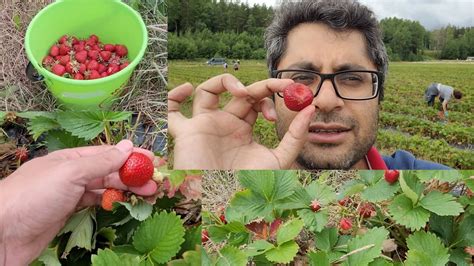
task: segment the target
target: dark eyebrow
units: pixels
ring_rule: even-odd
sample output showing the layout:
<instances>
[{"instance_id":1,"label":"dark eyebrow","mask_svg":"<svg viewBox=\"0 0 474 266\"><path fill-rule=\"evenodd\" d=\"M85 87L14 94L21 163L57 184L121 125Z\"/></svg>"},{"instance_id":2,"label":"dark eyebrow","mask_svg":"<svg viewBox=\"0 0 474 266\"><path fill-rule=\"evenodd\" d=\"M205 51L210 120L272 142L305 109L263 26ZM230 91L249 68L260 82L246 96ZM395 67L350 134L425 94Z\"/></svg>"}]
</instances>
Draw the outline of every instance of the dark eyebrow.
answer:
<instances>
[{"instance_id":1,"label":"dark eyebrow","mask_svg":"<svg viewBox=\"0 0 474 266\"><path fill-rule=\"evenodd\" d=\"M333 70L336 72L348 70L368 70L367 67L361 66L363 65L355 64L347 63L349 64L343 64L338 66Z\"/></svg>"},{"instance_id":2,"label":"dark eyebrow","mask_svg":"<svg viewBox=\"0 0 474 266\"><path fill-rule=\"evenodd\" d=\"M317 66L312 63L313 62L307 61L302 61L295 63L289 66L288 69L296 69L309 70L313 71L318 72L320 71L320 67Z\"/></svg>"}]
</instances>

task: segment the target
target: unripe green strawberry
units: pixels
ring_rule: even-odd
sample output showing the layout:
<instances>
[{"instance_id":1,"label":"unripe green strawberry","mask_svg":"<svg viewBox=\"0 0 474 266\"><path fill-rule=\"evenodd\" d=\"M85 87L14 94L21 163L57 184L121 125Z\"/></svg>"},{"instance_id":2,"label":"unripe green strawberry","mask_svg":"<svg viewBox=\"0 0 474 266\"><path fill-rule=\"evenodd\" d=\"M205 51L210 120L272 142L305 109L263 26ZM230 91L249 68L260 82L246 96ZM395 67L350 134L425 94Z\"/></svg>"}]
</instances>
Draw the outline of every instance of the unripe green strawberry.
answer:
<instances>
[{"instance_id":1,"label":"unripe green strawberry","mask_svg":"<svg viewBox=\"0 0 474 266\"><path fill-rule=\"evenodd\" d=\"M116 189L111 188L107 188L104 192L102 196L102 202L101 204L102 208L108 211L112 211L114 202L124 202L126 199L123 193L123 191Z\"/></svg>"},{"instance_id":2,"label":"unripe green strawberry","mask_svg":"<svg viewBox=\"0 0 474 266\"><path fill-rule=\"evenodd\" d=\"M312 103L313 99L313 94L311 90L306 86L302 84L298 83L293 83L286 87L283 92L284 100L285 104L287 108L293 111L300 111Z\"/></svg>"},{"instance_id":3,"label":"unripe green strawberry","mask_svg":"<svg viewBox=\"0 0 474 266\"><path fill-rule=\"evenodd\" d=\"M153 163L149 157L141 153L133 152L124 164L119 171L119 175L121 180L126 186L133 187L138 187L142 186L150 180L153 175L154 171L154 167Z\"/></svg>"}]
</instances>

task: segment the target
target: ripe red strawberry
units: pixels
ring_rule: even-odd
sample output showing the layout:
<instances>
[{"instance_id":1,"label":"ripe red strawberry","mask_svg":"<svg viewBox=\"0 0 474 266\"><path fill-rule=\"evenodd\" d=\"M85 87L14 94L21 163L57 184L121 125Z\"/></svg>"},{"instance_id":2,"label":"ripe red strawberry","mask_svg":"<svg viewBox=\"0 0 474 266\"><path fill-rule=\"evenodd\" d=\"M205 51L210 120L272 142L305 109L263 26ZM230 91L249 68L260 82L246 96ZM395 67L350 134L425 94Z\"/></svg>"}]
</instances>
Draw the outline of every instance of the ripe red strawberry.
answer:
<instances>
[{"instance_id":1,"label":"ripe red strawberry","mask_svg":"<svg viewBox=\"0 0 474 266\"><path fill-rule=\"evenodd\" d=\"M315 200L313 200L310 205L311 210L314 212L316 212L320 210L321 206L319 201Z\"/></svg>"},{"instance_id":2,"label":"ripe red strawberry","mask_svg":"<svg viewBox=\"0 0 474 266\"><path fill-rule=\"evenodd\" d=\"M222 214L219 216L219 220L220 219L222 223L227 224L227 222L224 214Z\"/></svg>"},{"instance_id":3,"label":"ripe red strawberry","mask_svg":"<svg viewBox=\"0 0 474 266\"><path fill-rule=\"evenodd\" d=\"M201 239L202 243L204 243L208 241L209 239L209 235L207 230L202 230L201 235Z\"/></svg>"},{"instance_id":4,"label":"ripe red strawberry","mask_svg":"<svg viewBox=\"0 0 474 266\"><path fill-rule=\"evenodd\" d=\"M104 64L99 64L98 68L98 72L101 74L105 72L106 72L107 68Z\"/></svg>"},{"instance_id":5,"label":"ripe red strawberry","mask_svg":"<svg viewBox=\"0 0 474 266\"><path fill-rule=\"evenodd\" d=\"M347 206L351 201L350 198L346 197L338 201L339 205L343 206Z\"/></svg>"},{"instance_id":6,"label":"ripe red strawberry","mask_svg":"<svg viewBox=\"0 0 474 266\"><path fill-rule=\"evenodd\" d=\"M114 52L115 48L116 47L112 44L106 44L105 43L104 48L105 51Z\"/></svg>"},{"instance_id":7,"label":"ripe red strawberry","mask_svg":"<svg viewBox=\"0 0 474 266\"><path fill-rule=\"evenodd\" d=\"M123 193L123 191L116 189L111 188L107 188L104 192L102 196L102 200L101 205L103 209L108 211L112 211L114 202L124 202L126 199Z\"/></svg>"},{"instance_id":8,"label":"ripe red strawberry","mask_svg":"<svg viewBox=\"0 0 474 266\"><path fill-rule=\"evenodd\" d=\"M87 65L87 69L90 70L98 70L99 64L96 60L91 60Z\"/></svg>"},{"instance_id":9,"label":"ripe red strawberry","mask_svg":"<svg viewBox=\"0 0 474 266\"><path fill-rule=\"evenodd\" d=\"M93 60L97 60L99 55L99 51L97 50L91 49L93 50L89 50L88 53L89 58Z\"/></svg>"},{"instance_id":10,"label":"ripe red strawberry","mask_svg":"<svg viewBox=\"0 0 474 266\"><path fill-rule=\"evenodd\" d=\"M21 162L21 163L25 162L28 158L28 151L26 147L18 147L15 152L15 158Z\"/></svg>"},{"instance_id":11,"label":"ripe red strawberry","mask_svg":"<svg viewBox=\"0 0 474 266\"><path fill-rule=\"evenodd\" d=\"M398 179L399 175L399 171L395 170L385 170L384 177L387 182L391 184L395 183Z\"/></svg>"},{"instance_id":12,"label":"ripe red strawberry","mask_svg":"<svg viewBox=\"0 0 474 266\"><path fill-rule=\"evenodd\" d=\"M141 153L133 152L120 169L119 174L121 181L126 185L130 187L138 187L142 186L150 180L153 175L154 171L154 167L153 163L150 158L145 155Z\"/></svg>"},{"instance_id":13,"label":"ripe red strawberry","mask_svg":"<svg viewBox=\"0 0 474 266\"><path fill-rule=\"evenodd\" d=\"M72 74L76 71L74 71L74 67L72 63L73 62L68 62L65 66L65 71L68 73Z\"/></svg>"},{"instance_id":14,"label":"ripe red strawberry","mask_svg":"<svg viewBox=\"0 0 474 266\"><path fill-rule=\"evenodd\" d=\"M72 40L72 45L75 45L79 43L79 40L75 37L73 35Z\"/></svg>"},{"instance_id":15,"label":"ripe red strawberry","mask_svg":"<svg viewBox=\"0 0 474 266\"><path fill-rule=\"evenodd\" d=\"M108 76L107 72L104 71L104 72L99 75L103 78Z\"/></svg>"},{"instance_id":16,"label":"ripe red strawberry","mask_svg":"<svg viewBox=\"0 0 474 266\"><path fill-rule=\"evenodd\" d=\"M293 111L299 111L303 109L307 106L311 104L313 100L313 94L311 90L306 86L302 84L297 83L293 83L286 87L283 92L284 100L285 104L287 108Z\"/></svg>"},{"instance_id":17,"label":"ripe red strawberry","mask_svg":"<svg viewBox=\"0 0 474 266\"><path fill-rule=\"evenodd\" d=\"M90 75L89 73L89 77L88 79L90 80L97 79L101 77L98 71L96 70L91 70Z\"/></svg>"},{"instance_id":18,"label":"ripe red strawberry","mask_svg":"<svg viewBox=\"0 0 474 266\"><path fill-rule=\"evenodd\" d=\"M77 80L84 80L84 76L80 73L76 73L74 76L74 79Z\"/></svg>"},{"instance_id":19,"label":"ripe red strawberry","mask_svg":"<svg viewBox=\"0 0 474 266\"><path fill-rule=\"evenodd\" d=\"M373 205L369 203L364 203L359 206L359 211L358 209L359 214L365 218L367 218L372 217L376 215L376 211Z\"/></svg>"},{"instance_id":20,"label":"ripe red strawberry","mask_svg":"<svg viewBox=\"0 0 474 266\"><path fill-rule=\"evenodd\" d=\"M66 43L68 39L68 35L63 35L59 40L58 42L61 44L62 44Z\"/></svg>"},{"instance_id":21,"label":"ripe red strawberry","mask_svg":"<svg viewBox=\"0 0 474 266\"><path fill-rule=\"evenodd\" d=\"M129 62L127 61L123 63L120 65L120 70L122 70L128 66L129 64Z\"/></svg>"},{"instance_id":22,"label":"ripe red strawberry","mask_svg":"<svg viewBox=\"0 0 474 266\"><path fill-rule=\"evenodd\" d=\"M48 55L46 56L45 56L42 62L42 65L46 67L51 66L54 64L54 58Z\"/></svg>"},{"instance_id":23,"label":"ripe red strawberry","mask_svg":"<svg viewBox=\"0 0 474 266\"><path fill-rule=\"evenodd\" d=\"M70 61L70 57L69 55L65 55L61 57L59 61L61 65L66 66Z\"/></svg>"},{"instance_id":24,"label":"ripe red strawberry","mask_svg":"<svg viewBox=\"0 0 474 266\"><path fill-rule=\"evenodd\" d=\"M74 51L78 52L82 51L86 50L85 49L84 45L80 44L74 44L73 47ZM86 54L87 56L87 51Z\"/></svg>"},{"instance_id":25,"label":"ripe red strawberry","mask_svg":"<svg viewBox=\"0 0 474 266\"><path fill-rule=\"evenodd\" d=\"M66 71L64 66L60 64L57 64L53 66L51 70L52 70L53 73L59 76L60 76L64 75Z\"/></svg>"},{"instance_id":26,"label":"ripe red strawberry","mask_svg":"<svg viewBox=\"0 0 474 266\"><path fill-rule=\"evenodd\" d=\"M55 57L59 55L59 46L55 45L53 45L50 49L50 55L53 57Z\"/></svg>"},{"instance_id":27,"label":"ripe red strawberry","mask_svg":"<svg viewBox=\"0 0 474 266\"><path fill-rule=\"evenodd\" d=\"M122 57L128 54L128 48L127 50L126 46L122 45L116 45L115 48L115 52L118 56Z\"/></svg>"},{"instance_id":28,"label":"ripe red strawberry","mask_svg":"<svg viewBox=\"0 0 474 266\"><path fill-rule=\"evenodd\" d=\"M87 69L86 64L81 63L79 66L78 71L78 73L84 74Z\"/></svg>"},{"instance_id":29,"label":"ripe red strawberry","mask_svg":"<svg viewBox=\"0 0 474 266\"><path fill-rule=\"evenodd\" d=\"M84 63L85 62L87 58L88 52L84 50L80 51L78 51L75 55L76 60L80 63Z\"/></svg>"},{"instance_id":30,"label":"ripe red strawberry","mask_svg":"<svg viewBox=\"0 0 474 266\"><path fill-rule=\"evenodd\" d=\"M93 35L90 35L89 39L87 40L89 40L95 43L95 44L98 43L99 39L96 35L92 34Z\"/></svg>"},{"instance_id":31,"label":"ripe red strawberry","mask_svg":"<svg viewBox=\"0 0 474 266\"><path fill-rule=\"evenodd\" d=\"M120 68L119 65L114 64L110 64L107 69L107 74L110 75L111 75L118 72L119 70L120 72Z\"/></svg>"},{"instance_id":32,"label":"ripe red strawberry","mask_svg":"<svg viewBox=\"0 0 474 266\"><path fill-rule=\"evenodd\" d=\"M343 218L340 220L339 227L342 230L348 230L352 228L352 222L350 218Z\"/></svg>"},{"instance_id":33,"label":"ripe red strawberry","mask_svg":"<svg viewBox=\"0 0 474 266\"><path fill-rule=\"evenodd\" d=\"M111 57L112 53L109 51L101 51L100 54L100 56L104 62L110 61L109 60Z\"/></svg>"},{"instance_id":34,"label":"ripe red strawberry","mask_svg":"<svg viewBox=\"0 0 474 266\"><path fill-rule=\"evenodd\" d=\"M65 44L61 44L59 47L59 54L62 55L66 55L70 52L71 48L72 47L70 47Z\"/></svg>"}]
</instances>

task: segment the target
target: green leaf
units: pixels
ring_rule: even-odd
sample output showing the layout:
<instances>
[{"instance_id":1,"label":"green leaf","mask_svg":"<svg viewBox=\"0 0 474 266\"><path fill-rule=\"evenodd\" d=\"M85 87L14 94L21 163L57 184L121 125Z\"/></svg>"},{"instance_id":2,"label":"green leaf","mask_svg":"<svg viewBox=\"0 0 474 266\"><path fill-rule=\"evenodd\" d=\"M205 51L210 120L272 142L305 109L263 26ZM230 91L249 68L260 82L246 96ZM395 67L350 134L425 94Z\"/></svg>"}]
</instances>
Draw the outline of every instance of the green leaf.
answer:
<instances>
[{"instance_id":1,"label":"green leaf","mask_svg":"<svg viewBox=\"0 0 474 266\"><path fill-rule=\"evenodd\" d=\"M293 193L295 188L298 184L298 181L297 172L293 170L276 170L275 172L274 170L275 180L275 186L273 198L275 200L279 200L285 198L289 196Z\"/></svg>"},{"instance_id":2,"label":"green leaf","mask_svg":"<svg viewBox=\"0 0 474 266\"><path fill-rule=\"evenodd\" d=\"M203 266L207 266L214 265L211 263L211 259L210 259L208 254L207 253L205 248L201 248L201 255L202 259L201 262Z\"/></svg>"},{"instance_id":3,"label":"green leaf","mask_svg":"<svg viewBox=\"0 0 474 266\"><path fill-rule=\"evenodd\" d=\"M342 191L340 195L341 199L344 197L347 197L363 191L366 186L359 180L348 180L342 187Z\"/></svg>"},{"instance_id":4,"label":"green leaf","mask_svg":"<svg viewBox=\"0 0 474 266\"><path fill-rule=\"evenodd\" d=\"M221 226L212 225L214 226L209 226L208 229L209 236L213 242L217 243L222 241L226 240L230 232Z\"/></svg>"},{"instance_id":5,"label":"green leaf","mask_svg":"<svg viewBox=\"0 0 474 266\"><path fill-rule=\"evenodd\" d=\"M277 208L281 210L298 209L307 208L309 207L312 200L310 196L308 194L306 190L306 189L299 185L295 187L294 192L292 195L276 202L277 206Z\"/></svg>"},{"instance_id":6,"label":"green leaf","mask_svg":"<svg viewBox=\"0 0 474 266\"><path fill-rule=\"evenodd\" d=\"M395 193L397 193L400 187L397 183L393 184L389 184L384 178L380 178L379 181L372 185L366 188L361 194L361 198L364 200L372 202L378 202L392 198Z\"/></svg>"},{"instance_id":7,"label":"green leaf","mask_svg":"<svg viewBox=\"0 0 474 266\"><path fill-rule=\"evenodd\" d=\"M413 204L416 204L419 198L417 194L409 187L404 178L404 173L407 173L403 171L400 172L399 182L402 190L405 195L411 200Z\"/></svg>"},{"instance_id":8,"label":"green leaf","mask_svg":"<svg viewBox=\"0 0 474 266\"><path fill-rule=\"evenodd\" d=\"M312 210L307 209L303 209L297 211L298 216L303 219L305 225L310 231L319 232L324 229L324 228L328 222L328 211L327 209L323 209L317 212L313 212Z\"/></svg>"},{"instance_id":9,"label":"green leaf","mask_svg":"<svg viewBox=\"0 0 474 266\"><path fill-rule=\"evenodd\" d=\"M38 117L42 117L49 118L55 120L56 118L56 112L35 111L28 111L26 112L20 112L16 113L16 116L23 118L30 119Z\"/></svg>"},{"instance_id":10,"label":"green leaf","mask_svg":"<svg viewBox=\"0 0 474 266\"><path fill-rule=\"evenodd\" d=\"M375 184L383 175L383 171L367 170L359 170L358 173L363 181L368 185Z\"/></svg>"},{"instance_id":11,"label":"green leaf","mask_svg":"<svg viewBox=\"0 0 474 266\"><path fill-rule=\"evenodd\" d=\"M244 223L246 223L257 218L266 217L270 217L272 214L273 204L268 202L262 197L248 189L236 193L230 202L230 207L234 209L232 211L240 214L240 218L246 220L238 220Z\"/></svg>"},{"instance_id":12,"label":"green leaf","mask_svg":"<svg viewBox=\"0 0 474 266\"><path fill-rule=\"evenodd\" d=\"M92 265L95 266L100 266L119 265L123 265L125 266L118 255L111 250L109 249L104 249L106 250L99 249L97 255L92 255L91 259L92 261Z\"/></svg>"},{"instance_id":13,"label":"green leaf","mask_svg":"<svg viewBox=\"0 0 474 266\"><path fill-rule=\"evenodd\" d=\"M293 240L292 241L288 241L279 246L269 250L265 253L266 258L270 261L272 262L281 263L287 263L291 262L296 255L299 249L299 247L296 242Z\"/></svg>"},{"instance_id":14,"label":"green leaf","mask_svg":"<svg viewBox=\"0 0 474 266\"><path fill-rule=\"evenodd\" d=\"M187 229L185 233L185 240L183 244L181 245L181 249L178 255L182 254L189 250L195 250L196 248L201 246L201 238L202 226L196 226L188 228Z\"/></svg>"},{"instance_id":15,"label":"green leaf","mask_svg":"<svg viewBox=\"0 0 474 266\"><path fill-rule=\"evenodd\" d=\"M127 120L131 116L131 112L102 112L104 111L88 112L90 111L84 112L64 111L62 112L58 112L57 116L57 120L61 127L68 131L73 135L87 140L91 140L98 136L102 132L103 132L106 124L110 122L115 122Z\"/></svg>"},{"instance_id":16,"label":"green leaf","mask_svg":"<svg viewBox=\"0 0 474 266\"><path fill-rule=\"evenodd\" d=\"M59 233L59 235L69 232L72 232L69 238L64 252L67 254L75 247L80 247L90 251L91 249L91 241L93 234L93 230L94 224L93 219L95 219L95 214L90 208L86 208L76 213L70 218L65 226Z\"/></svg>"},{"instance_id":17,"label":"green leaf","mask_svg":"<svg viewBox=\"0 0 474 266\"><path fill-rule=\"evenodd\" d=\"M373 261L370 263L369 262L369 266L390 266L394 264L392 264L388 261L385 259L378 257L380 258L377 258Z\"/></svg>"},{"instance_id":18,"label":"green leaf","mask_svg":"<svg viewBox=\"0 0 474 266\"><path fill-rule=\"evenodd\" d=\"M332 227L330 228L326 228L320 232L315 234L315 247L319 249L328 252L334 247L338 240L338 231L336 228Z\"/></svg>"},{"instance_id":19,"label":"green leaf","mask_svg":"<svg viewBox=\"0 0 474 266\"><path fill-rule=\"evenodd\" d=\"M143 222L141 224L133 237L133 246L139 251L143 253L148 253L151 258L157 263L164 263L168 261L180 251L180 246L184 241L184 228L182 222L179 217L174 213L161 212L156 214Z\"/></svg>"},{"instance_id":20,"label":"green leaf","mask_svg":"<svg viewBox=\"0 0 474 266\"><path fill-rule=\"evenodd\" d=\"M199 248L196 250L189 250L183 253L183 259L170 261L167 265L170 266L201 266L201 249Z\"/></svg>"},{"instance_id":21,"label":"green leaf","mask_svg":"<svg viewBox=\"0 0 474 266\"><path fill-rule=\"evenodd\" d=\"M50 152L63 149L79 147L87 145L86 141L80 138L71 135L70 133L63 130L56 130L52 131L49 131L46 137L46 140L48 152Z\"/></svg>"},{"instance_id":22,"label":"green leaf","mask_svg":"<svg viewBox=\"0 0 474 266\"><path fill-rule=\"evenodd\" d=\"M421 199L420 204L424 208L441 216L456 216L463 212L463 208L461 204L457 202L453 196L449 194L444 194L438 191L432 191Z\"/></svg>"},{"instance_id":23,"label":"green leaf","mask_svg":"<svg viewBox=\"0 0 474 266\"><path fill-rule=\"evenodd\" d=\"M296 238L299 234L303 228L304 224L303 220L297 219L292 219L283 224L278 230L276 235L277 239L277 245L281 245L286 242Z\"/></svg>"},{"instance_id":24,"label":"green leaf","mask_svg":"<svg viewBox=\"0 0 474 266\"><path fill-rule=\"evenodd\" d=\"M306 191L312 200L316 199L317 200L323 205L324 205L328 204L336 199L336 194L332 188L325 184L322 184L317 181L314 181L306 187Z\"/></svg>"},{"instance_id":25,"label":"green leaf","mask_svg":"<svg viewBox=\"0 0 474 266\"><path fill-rule=\"evenodd\" d=\"M135 219L141 221L143 221L147 219L152 213L153 209L153 205L149 203L142 199L138 199L137 203L133 205L131 203L127 202L118 202L118 204L125 206L128 211L129 211L131 216Z\"/></svg>"},{"instance_id":26,"label":"green leaf","mask_svg":"<svg viewBox=\"0 0 474 266\"><path fill-rule=\"evenodd\" d=\"M439 216L435 214L431 214L429 221L430 229L430 231L441 237L445 245L449 245L454 237L454 217L446 216Z\"/></svg>"},{"instance_id":27,"label":"green leaf","mask_svg":"<svg viewBox=\"0 0 474 266\"><path fill-rule=\"evenodd\" d=\"M434 179L436 179L442 182L457 182L461 177L460 173L458 171L452 170L448 171L444 170L424 170L422 171L418 170L417 172L416 170L416 175L419 179L420 181L424 182L428 182Z\"/></svg>"},{"instance_id":28,"label":"green leaf","mask_svg":"<svg viewBox=\"0 0 474 266\"><path fill-rule=\"evenodd\" d=\"M323 251L318 251L316 252L312 252L308 253L308 261L310 266L330 266L329 259L327 253Z\"/></svg>"},{"instance_id":29,"label":"green leaf","mask_svg":"<svg viewBox=\"0 0 474 266\"><path fill-rule=\"evenodd\" d=\"M275 184L275 177L274 172L270 171L262 170L243 170L238 172L240 184L245 188L247 188L269 201L273 200L273 195Z\"/></svg>"},{"instance_id":30,"label":"green leaf","mask_svg":"<svg viewBox=\"0 0 474 266\"><path fill-rule=\"evenodd\" d=\"M96 239L96 236L100 235L101 236L108 240L110 244L113 244L116 238L117 238L116 234L116 230L110 227L106 227L102 228L98 231L97 232L95 237L93 238Z\"/></svg>"},{"instance_id":31,"label":"green leaf","mask_svg":"<svg viewBox=\"0 0 474 266\"><path fill-rule=\"evenodd\" d=\"M371 262L377 257L381 254L382 246L383 241L388 238L389 232L384 228L377 227L369 229L364 235L357 236L348 242L348 253L355 252L348 256L348 260L344 262L344 265L366 265Z\"/></svg>"},{"instance_id":32,"label":"green leaf","mask_svg":"<svg viewBox=\"0 0 474 266\"><path fill-rule=\"evenodd\" d=\"M275 246L265 240L256 240L248 245L245 250L245 252L248 257L253 257L262 254L271 249Z\"/></svg>"},{"instance_id":33,"label":"green leaf","mask_svg":"<svg viewBox=\"0 0 474 266\"><path fill-rule=\"evenodd\" d=\"M452 242L457 243L455 246L456 247L474 246L474 215L465 215L461 221L460 220L458 229L455 234L455 240Z\"/></svg>"},{"instance_id":34,"label":"green leaf","mask_svg":"<svg viewBox=\"0 0 474 266\"><path fill-rule=\"evenodd\" d=\"M173 187L177 187L183 183L185 179L186 175L186 171L182 170L173 170L170 175L169 178L169 180L171 184Z\"/></svg>"},{"instance_id":35,"label":"green leaf","mask_svg":"<svg viewBox=\"0 0 474 266\"><path fill-rule=\"evenodd\" d=\"M33 118L31 118L28 122L28 130L32 135L34 140L37 140L43 133L52 130L61 128L60 127L60 126L54 118L47 117L43 116L37 116Z\"/></svg>"},{"instance_id":36,"label":"green leaf","mask_svg":"<svg viewBox=\"0 0 474 266\"><path fill-rule=\"evenodd\" d=\"M246 266L247 262L247 258L244 252L235 247L231 246L226 246L220 250L219 253L219 257L216 263L216 266Z\"/></svg>"},{"instance_id":37,"label":"green leaf","mask_svg":"<svg viewBox=\"0 0 474 266\"><path fill-rule=\"evenodd\" d=\"M429 219L430 213L422 207L420 206L413 207L413 203L406 195L401 194L396 196L389 207L389 211L397 223L405 226L413 230L416 230L423 227Z\"/></svg>"},{"instance_id":38,"label":"green leaf","mask_svg":"<svg viewBox=\"0 0 474 266\"><path fill-rule=\"evenodd\" d=\"M113 251L120 256L122 254L128 254L137 255L141 255L139 251L136 250L133 246L134 245L128 244L124 244L126 245L113 246L111 247L112 251Z\"/></svg>"},{"instance_id":39,"label":"green leaf","mask_svg":"<svg viewBox=\"0 0 474 266\"><path fill-rule=\"evenodd\" d=\"M57 252L56 248L48 248L44 250L38 259L38 261L39 261L43 262L45 266L61 266L61 264L57 256Z\"/></svg>"},{"instance_id":40,"label":"green leaf","mask_svg":"<svg viewBox=\"0 0 474 266\"><path fill-rule=\"evenodd\" d=\"M451 250L450 253L449 261L453 262L454 263L458 266L472 266L471 260L471 256L467 254L464 250L464 248L460 247L461 248L456 248Z\"/></svg>"},{"instance_id":41,"label":"green leaf","mask_svg":"<svg viewBox=\"0 0 474 266\"><path fill-rule=\"evenodd\" d=\"M449 260L448 249L444 247L440 239L433 234L428 232L421 231L417 231L411 235L407 238L407 243L408 249L407 258L404 264L408 266L430 265L437 266L435 265L444 266Z\"/></svg>"}]
</instances>

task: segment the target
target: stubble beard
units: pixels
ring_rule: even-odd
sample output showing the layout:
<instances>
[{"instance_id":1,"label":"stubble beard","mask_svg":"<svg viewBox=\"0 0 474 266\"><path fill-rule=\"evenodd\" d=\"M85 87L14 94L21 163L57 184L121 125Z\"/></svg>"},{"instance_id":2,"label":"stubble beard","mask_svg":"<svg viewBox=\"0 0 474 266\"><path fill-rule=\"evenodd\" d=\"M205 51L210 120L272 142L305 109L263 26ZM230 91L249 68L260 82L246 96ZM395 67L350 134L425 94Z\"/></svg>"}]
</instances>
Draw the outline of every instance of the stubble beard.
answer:
<instances>
[{"instance_id":1,"label":"stubble beard","mask_svg":"<svg viewBox=\"0 0 474 266\"><path fill-rule=\"evenodd\" d=\"M375 142L377 134L378 124L378 108L369 119L373 121L369 124L368 133L364 136L360 137L361 129L359 123L354 119L350 117L343 117L336 113L321 113L316 116L314 122L318 122L331 123L329 122L339 123L352 128L352 131L356 137L350 148L343 154L321 157L311 151L314 147L320 149L321 153L328 154L331 148L334 148L340 145L334 144L324 144L306 143L302 150L296 158L296 163L304 169L349 169L366 156L367 153ZM280 140L282 139L287 130L282 124L277 122L276 127L277 133ZM323 150L329 150L326 152Z\"/></svg>"}]
</instances>

